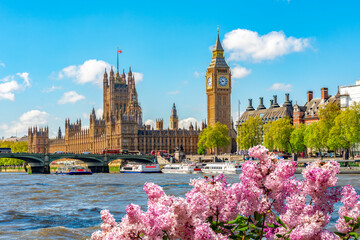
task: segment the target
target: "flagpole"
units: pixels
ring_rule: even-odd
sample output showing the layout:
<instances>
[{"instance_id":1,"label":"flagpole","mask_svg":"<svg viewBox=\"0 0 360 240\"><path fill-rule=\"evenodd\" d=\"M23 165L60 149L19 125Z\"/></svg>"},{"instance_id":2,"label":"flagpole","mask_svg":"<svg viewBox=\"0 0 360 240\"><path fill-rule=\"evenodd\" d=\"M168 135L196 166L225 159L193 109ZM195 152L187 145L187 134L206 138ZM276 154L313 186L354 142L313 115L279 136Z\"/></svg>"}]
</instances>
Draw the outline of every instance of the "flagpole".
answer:
<instances>
[{"instance_id":1,"label":"flagpole","mask_svg":"<svg viewBox=\"0 0 360 240\"><path fill-rule=\"evenodd\" d=\"M119 57L118 59L119 53L118 52L119 48L117 46L117 72L119 72Z\"/></svg>"}]
</instances>

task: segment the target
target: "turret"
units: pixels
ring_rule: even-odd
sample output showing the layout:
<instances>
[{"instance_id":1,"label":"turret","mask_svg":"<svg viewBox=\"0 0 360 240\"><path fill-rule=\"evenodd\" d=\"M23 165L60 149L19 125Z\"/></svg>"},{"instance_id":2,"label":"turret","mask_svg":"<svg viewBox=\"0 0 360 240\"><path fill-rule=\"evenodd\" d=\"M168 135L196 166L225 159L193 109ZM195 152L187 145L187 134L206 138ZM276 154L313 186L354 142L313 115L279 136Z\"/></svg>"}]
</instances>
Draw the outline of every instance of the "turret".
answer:
<instances>
[{"instance_id":1,"label":"turret","mask_svg":"<svg viewBox=\"0 0 360 240\"><path fill-rule=\"evenodd\" d=\"M174 130L178 129L178 119L176 107L174 102L173 105L170 118L170 129Z\"/></svg>"},{"instance_id":2,"label":"turret","mask_svg":"<svg viewBox=\"0 0 360 240\"><path fill-rule=\"evenodd\" d=\"M104 87L108 87L108 77L107 72L105 67L105 69L103 81L103 85Z\"/></svg>"}]
</instances>

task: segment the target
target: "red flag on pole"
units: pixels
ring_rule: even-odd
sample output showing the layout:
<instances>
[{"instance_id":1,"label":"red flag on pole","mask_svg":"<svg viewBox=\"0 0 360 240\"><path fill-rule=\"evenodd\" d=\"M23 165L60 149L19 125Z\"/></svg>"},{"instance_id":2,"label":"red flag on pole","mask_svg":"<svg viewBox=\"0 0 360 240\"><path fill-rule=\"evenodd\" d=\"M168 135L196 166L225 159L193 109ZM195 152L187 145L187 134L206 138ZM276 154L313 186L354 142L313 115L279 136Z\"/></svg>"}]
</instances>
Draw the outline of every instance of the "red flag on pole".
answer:
<instances>
[{"instance_id":1,"label":"red flag on pole","mask_svg":"<svg viewBox=\"0 0 360 240\"><path fill-rule=\"evenodd\" d=\"M120 50L118 50L118 53L122 53L122 51Z\"/></svg>"}]
</instances>

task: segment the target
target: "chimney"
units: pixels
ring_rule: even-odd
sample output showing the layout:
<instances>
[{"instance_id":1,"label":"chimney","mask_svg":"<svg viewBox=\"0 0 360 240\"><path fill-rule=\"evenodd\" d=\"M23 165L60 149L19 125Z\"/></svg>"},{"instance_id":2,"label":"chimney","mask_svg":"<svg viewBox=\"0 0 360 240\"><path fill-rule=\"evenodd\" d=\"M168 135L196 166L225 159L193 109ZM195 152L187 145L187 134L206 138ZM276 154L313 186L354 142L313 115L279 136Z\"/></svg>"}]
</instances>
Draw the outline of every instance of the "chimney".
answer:
<instances>
[{"instance_id":1,"label":"chimney","mask_svg":"<svg viewBox=\"0 0 360 240\"><path fill-rule=\"evenodd\" d=\"M321 99L322 99L326 100L328 97L328 88L321 88Z\"/></svg>"},{"instance_id":2,"label":"chimney","mask_svg":"<svg viewBox=\"0 0 360 240\"><path fill-rule=\"evenodd\" d=\"M285 101L283 105L284 106L292 106L292 104L290 100L289 99L289 93L286 93L285 96Z\"/></svg>"},{"instance_id":3,"label":"chimney","mask_svg":"<svg viewBox=\"0 0 360 240\"><path fill-rule=\"evenodd\" d=\"M252 105L252 99L248 99L249 103L249 105L246 110L247 111L251 111L255 110Z\"/></svg>"},{"instance_id":4,"label":"chimney","mask_svg":"<svg viewBox=\"0 0 360 240\"><path fill-rule=\"evenodd\" d=\"M307 91L307 102L310 102L313 98L313 91Z\"/></svg>"},{"instance_id":5,"label":"chimney","mask_svg":"<svg viewBox=\"0 0 360 240\"><path fill-rule=\"evenodd\" d=\"M269 109L273 108L273 100L270 100L270 105Z\"/></svg>"},{"instance_id":6,"label":"chimney","mask_svg":"<svg viewBox=\"0 0 360 240\"><path fill-rule=\"evenodd\" d=\"M276 107L280 107L277 102L277 95L273 95L273 107L276 108Z\"/></svg>"},{"instance_id":7,"label":"chimney","mask_svg":"<svg viewBox=\"0 0 360 240\"><path fill-rule=\"evenodd\" d=\"M263 104L263 97L261 97L259 98L260 102L260 103L257 109L257 110L266 109L266 108Z\"/></svg>"}]
</instances>

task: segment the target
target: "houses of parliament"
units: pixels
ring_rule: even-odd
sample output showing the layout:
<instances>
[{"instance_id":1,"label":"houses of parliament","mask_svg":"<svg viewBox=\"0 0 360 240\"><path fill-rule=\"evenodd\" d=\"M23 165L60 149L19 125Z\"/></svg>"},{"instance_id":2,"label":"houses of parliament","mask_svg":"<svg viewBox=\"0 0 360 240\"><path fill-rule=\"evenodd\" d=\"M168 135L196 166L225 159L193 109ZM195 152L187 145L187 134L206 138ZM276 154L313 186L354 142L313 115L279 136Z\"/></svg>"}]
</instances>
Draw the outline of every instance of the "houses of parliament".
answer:
<instances>
[{"instance_id":1,"label":"houses of parliament","mask_svg":"<svg viewBox=\"0 0 360 240\"><path fill-rule=\"evenodd\" d=\"M63 136L60 127L56 139L50 139L48 126L44 128L32 127L28 129L28 153L40 153L60 151L75 153L89 152L94 153L100 153L105 149L126 149L130 151L139 151L143 153L148 153L152 150L166 150L173 153L177 147L182 146L186 154L197 154L199 131L207 126L204 121L201 127L191 123L188 129L179 128L179 120L175 104L172 107L170 117L170 127L164 130L163 119L156 119L156 130L148 125L143 124L142 111L137 94L134 75L130 67L127 77L123 70L122 75L117 68L116 75L112 68L108 74L105 68L103 79L103 116L97 116L93 107L90 117L89 129L82 129L81 118L72 123L69 119L65 119L65 135ZM224 51L221 45L218 33L210 64L207 69L206 77L207 111L207 121L212 127L218 121L228 126L230 134L234 141L234 133L231 117L231 76L230 69L224 58Z\"/></svg>"}]
</instances>

